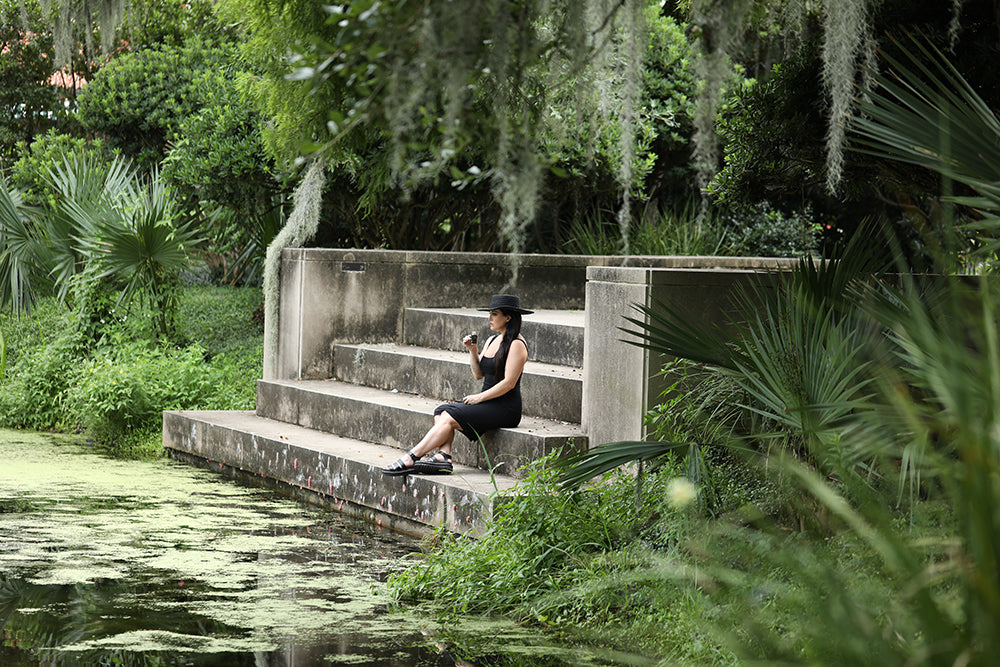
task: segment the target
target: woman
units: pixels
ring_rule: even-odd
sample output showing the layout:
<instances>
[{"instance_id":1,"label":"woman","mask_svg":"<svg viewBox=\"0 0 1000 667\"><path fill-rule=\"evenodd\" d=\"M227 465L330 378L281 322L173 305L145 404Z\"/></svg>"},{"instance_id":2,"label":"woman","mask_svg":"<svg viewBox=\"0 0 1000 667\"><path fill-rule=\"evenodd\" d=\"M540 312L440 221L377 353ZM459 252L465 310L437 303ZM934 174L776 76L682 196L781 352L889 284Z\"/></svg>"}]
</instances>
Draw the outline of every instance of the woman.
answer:
<instances>
[{"instance_id":1,"label":"woman","mask_svg":"<svg viewBox=\"0 0 1000 667\"><path fill-rule=\"evenodd\" d=\"M470 365L474 378L483 380L482 392L463 397L462 402L443 404L434 410L434 425L412 450L381 472L387 475L404 475L416 472L450 473L452 469L451 452L455 431L461 431L469 440L476 440L485 433L494 429L517 426L521 418L520 378L527 358L526 342L520 335L522 316L534 312L520 307L519 297L512 295L494 295L488 308L477 309L489 312L489 327L496 334L487 339L481 357L471 336L466 336L462 341L470 353ZM425 461L421 457L435 449L439 450Z\"/></svg>"}]
</instances>

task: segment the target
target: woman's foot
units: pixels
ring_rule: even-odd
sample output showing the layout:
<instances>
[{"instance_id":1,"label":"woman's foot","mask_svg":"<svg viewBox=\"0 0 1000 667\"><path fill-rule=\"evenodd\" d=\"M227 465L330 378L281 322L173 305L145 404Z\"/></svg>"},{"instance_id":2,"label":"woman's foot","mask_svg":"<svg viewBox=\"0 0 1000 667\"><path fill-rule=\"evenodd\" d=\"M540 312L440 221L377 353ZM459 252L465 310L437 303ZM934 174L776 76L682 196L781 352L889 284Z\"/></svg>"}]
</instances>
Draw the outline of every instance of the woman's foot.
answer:
<instances>
[{"instance_id":1,"label":"woman's foot","mask_svg":"<svg viewBox=\"0 0 1000 667\"><path fill-rule=\"evenodd\" d=\"M404 455L399 459L388 467L382 469L383 475L394 476L406 475L417 471L416 466L420 458L411 451Z\"/></svg>"},{"instance_id":2,"label":"woman's foot","mask_svg":"<svg viewBox=\"0 0 1000 667\"><path fill-rule=\"evenodd\" d=\"M439 450L432 458L420 460L414 464L415 472L422 473L450 473L453 471L452 456Z\"/></svg>"}]
</instances>

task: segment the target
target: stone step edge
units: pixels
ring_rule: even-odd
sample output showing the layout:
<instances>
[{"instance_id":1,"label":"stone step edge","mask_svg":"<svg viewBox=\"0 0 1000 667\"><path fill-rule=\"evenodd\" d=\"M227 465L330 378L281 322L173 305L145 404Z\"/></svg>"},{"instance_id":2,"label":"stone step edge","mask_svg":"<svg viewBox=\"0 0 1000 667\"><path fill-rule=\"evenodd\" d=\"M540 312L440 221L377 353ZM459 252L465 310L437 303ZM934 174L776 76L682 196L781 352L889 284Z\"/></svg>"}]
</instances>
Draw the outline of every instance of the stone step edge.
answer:
<instances>
[{"instance_id":1,"label":"stone step edge","mask_svg":"<svg viewBox=\"0 0 1000 667\"><path fill-rule=\"evenodd\" d=\"M468 352L396 343L339 343L334 346L341 349L367 350L410 357L418 357L469 366L469 356ZM528 377L534 376L553 377L583 382L583 371L581 367L569 366L529 360L522 374Z\"/></svg>"},{"instance_id":2,"label":"stone step edge","mask_svg":"<svg viewBox=\"0 0 1000 667\"><path fill-rule=\"evenodd\" d=\"M527 341L529 360L577 367L583 367L583 359L586 316L584 311L537 311L534 315L525 316L525 324L521 331ZM464 335L476 330L483 342L490 336L485 314L470 310L455 309L408 308L404 310L403 325L398 342L407 344L464 351L461 340Z\"/></svg>"},{"instance_id":3,"label":"stone step edge","mask_svg":"<svg viewBox=\"0 0 1000 667\"><path fill-rule=\"evenodd\" d=\"M363 510L359 515L368 520L401 532L425 533L441 527L454 532L478 534L485 530L492 516L494 496L510 491L516 482L513 478L459 465L451 475L413 475L394 477L382 475L381 469L397 459L400 452L392 447L354 440L260 417L250 411L165 411L163 415L163 445L168 449L204 460L221 471L227 466L245 473L278 481L304 493L315 494L324 505L340 509L347 503Z\"/></svg>"},{"instance_id":4,"label":"stone step edge","mask_svg":"<svg viewBox=\"0 0 1000 667\"><path fill-rule=\"evenodd\" d=\"M432 410L440 402L402 392L394 393L365 386L327 380L258 380L256 415L314 430L393 447L405 451L421 440L433 423ZM578 424L525 416L519 427L492 430L480 440L470 440L456 435L453 452L456 461L482 470L492 470L517 478L524 466L558 448L584 449L588 441Z\"/></svg>"},{"instance_id":5,"label":"stone step edge","mask_svg":"<svg viewBox=\"0 0 1000 667\"><path fill-rule=\"evenodd\" d=\"M555 325L577 328L585 328L585 310L537 309L530 315L525 315L524 318L531 318L531 322L536 322L540 324ZM483 319L484 327L487 320L487 312L468 308L437 308L415 307L405 307L406 311L424 312L447 315L452 315L466 317L477 317Z\"/></svg>"},{"instance_id":6,"label":"stone step edge","mask_svg":"<svg viewBox=\"0 0 1000 667\"><path fill-rule=\"evenodd\" d=\"M412 346L402 346L392 343L363 344L337 344L334 348L333 379L350 384L356 384L386 391L438 398L440 402L453 401L459 396L479 391L482 384L474 379L470 369L470 354ZM532 362L525 366L521 381L525 415L570 423L580 423L582 419L583 374L582 369Z\"/></svg>"},{"instance_id":7,"label":"stone step edge","mask_svg":"<svg viewBox=\"0 0 1000 667\"><path fill-rule=\"evenodd\" d=\"M404 392L393 391L331 379L325 380L309 380L257 379L259 398L261 386L271 385L283 387L308 393L316 393L334 398L340 398L379 405L386 407L403 410L425 416L429 416L437 406L448 401ZM534 434L538 437L575 438L584 438L580 424L545 418L525 415L517 427L502 428L497 430L529 434Z\"/></svg>"}]
</instances>

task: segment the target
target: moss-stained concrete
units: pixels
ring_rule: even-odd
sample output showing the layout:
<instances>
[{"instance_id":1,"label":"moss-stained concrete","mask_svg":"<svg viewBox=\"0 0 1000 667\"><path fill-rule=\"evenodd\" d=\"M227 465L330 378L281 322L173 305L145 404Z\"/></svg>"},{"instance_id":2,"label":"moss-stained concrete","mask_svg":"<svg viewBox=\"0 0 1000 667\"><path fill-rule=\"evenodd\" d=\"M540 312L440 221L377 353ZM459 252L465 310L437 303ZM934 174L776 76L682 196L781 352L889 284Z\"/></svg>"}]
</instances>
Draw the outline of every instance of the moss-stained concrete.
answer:
<instances>
[{"instance_id":1,"label":"moss-stained concrete","mask_svg":"<svg viewBox=\"0 0 1000 667\"><path fill-rule=\"evenodd\" d=\"M385 478L380 470L397 459L402 452L391 447L343 438L293 424L262 418L251 412L164 412L164 445L170 450L202 459L212 469L222 472L233 470L279 482L316 502L362 518L376 525L411 534L426 534L434 528L443 527L456 532L484 531L492 515L493 498L496 493L508 491L515 483L512 478L492 475L487 471L457 465L454 475L415 475Z\"/></svg>"}]
</instances>

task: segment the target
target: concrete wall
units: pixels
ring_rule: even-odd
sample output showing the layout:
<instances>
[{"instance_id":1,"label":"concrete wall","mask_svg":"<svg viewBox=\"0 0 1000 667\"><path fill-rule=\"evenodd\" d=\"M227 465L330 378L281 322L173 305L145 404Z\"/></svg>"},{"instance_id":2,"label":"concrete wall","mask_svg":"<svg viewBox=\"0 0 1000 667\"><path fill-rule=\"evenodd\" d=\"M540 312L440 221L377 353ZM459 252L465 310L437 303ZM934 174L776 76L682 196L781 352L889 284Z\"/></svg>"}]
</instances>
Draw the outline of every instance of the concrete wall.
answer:
<instances>
[{"instance_id":1,"label":"concrete wall","mask_svg":"<svg viewBox=\"0 0 1000 667\"><path fill-rule=\"evenodd\" d=\"M404 307L476 307L488 304L491 295L506 290L517 292L529 308L583 308L586 264L570 256L523 256L516 285L510 286L510 257L501 254L327 249L287 249L282 254L278 353L276 379L326 378L332 374L333 344L343 342L381 342L399 340Z\"/></svg>"},{"instance_id":2,"label":"concrete wall","mask_svg":"<svg viewBox=\"0 0 1000 667\"><path fill-rule=\"evenodd\" d=\"M333 345L344 342L384 342L400 340L403 308L412 307L476 307L487 304L491 294L509 291L520 295L525 306L532 309L583 309L590 296L586 286L588 267L620 267L623 258L615 256L518 255L518 277L511 286L513 258L508 254L301 248L282 251L277 358L264 366L275 370L273 379L321 379L333 375ZM766 264L773 266L781 260L716 257L654 257L634 256L627 259L628 267L653 268L741 269Z\"/></svg>"},{"instance_id":3,"label":"concrete wall","mask_svg":"<svg viewBox=\"0 0 1000 667\"><path fill-rule=\"evenodd\" d=\"M667 381L657 375L668 359L627 342L639 340L619 328L638 329L624 317L649 322L633 305L649 306L660 303L683 315L693 324L710 328L726 323L733 306L732 297L739 287L752 281L771 281L767 273L761 270L592 267L587 270L582 427L592 447L609 442L643 440L647 433L643 423L647 411L658 403ZM778 264L772 262L771 268L788 267L788 260Z\"/></svg>"}]
</instances>

